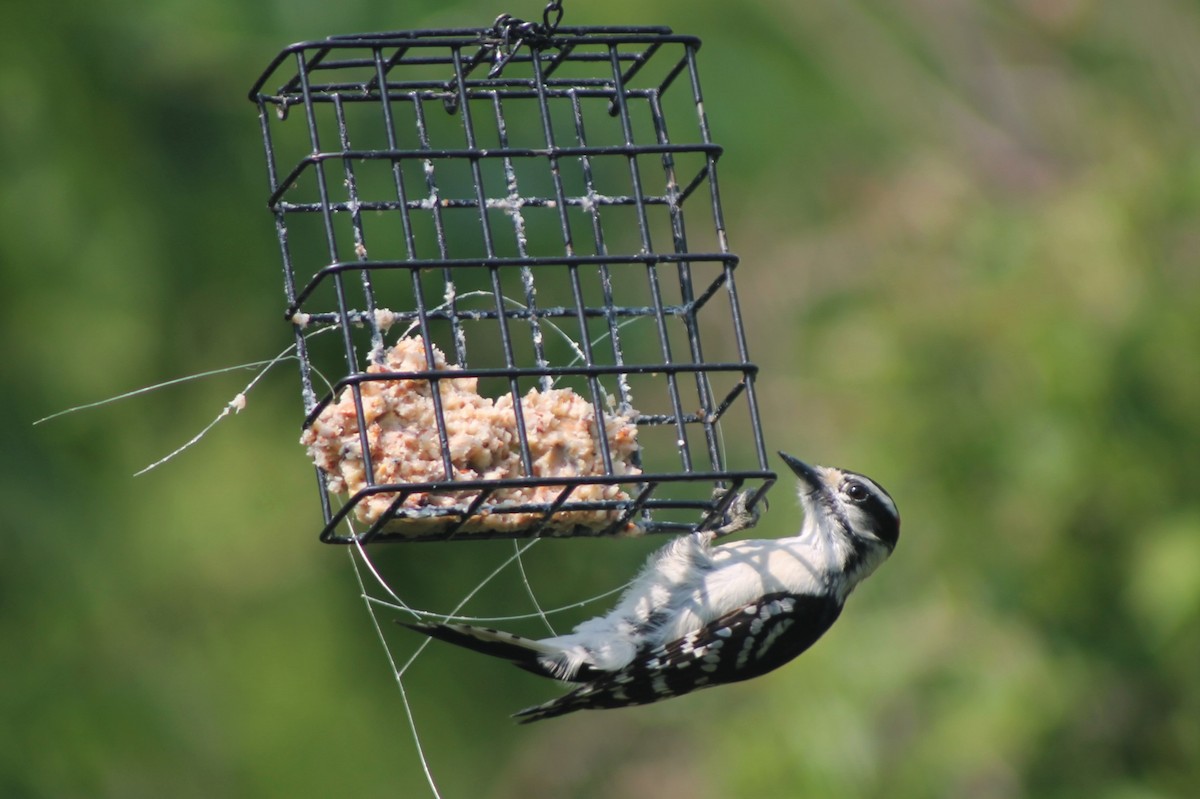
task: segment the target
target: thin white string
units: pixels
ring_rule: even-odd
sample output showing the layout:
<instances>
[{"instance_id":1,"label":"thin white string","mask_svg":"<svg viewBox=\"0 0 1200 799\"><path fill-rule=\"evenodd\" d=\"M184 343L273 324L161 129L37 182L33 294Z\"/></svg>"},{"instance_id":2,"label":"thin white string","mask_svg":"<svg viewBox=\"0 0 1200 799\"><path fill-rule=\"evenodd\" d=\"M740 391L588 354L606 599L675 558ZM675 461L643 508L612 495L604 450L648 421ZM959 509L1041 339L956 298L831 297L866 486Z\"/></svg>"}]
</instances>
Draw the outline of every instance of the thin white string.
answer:
<instances>
[{"instance_id":1,"label":"thin white string","mask_svg":"<svg viewBox=\"0 0 1200 799\"><path fill-rule=\"evenodd\" d=\"M537 617L538 615L552 636L556 636L557 633L544 612L536 596L533 588L528 578L523 559L518 556L516 563L522 583L535 609ZM514 543L514 551L518 548L516 540Z\"/></svg>"},{"instance_id":2,"label":"thin white string","mask_svg":"<svg viewBox=\"0 0 1200 799\"><path fill-rule=\"evenodd\" d=\"M134 473L135 477L144 474L165 463L192 446L202 438L208 431L214 427L232 411L239 412L245 407L246 396L269 371L277 364L286 359L297 357L288 354L297 346L293 343L287 347L267 363L233 399L222 410L215 419L196 435L164 457ZM305 339L335 328L330 327L314 331L305 335Z\"/></svg>"},{"instance_id":3,"label":"thin white string","mask_svg":"<svg viewBox=\"0 0 1200 799\"><path fill-rule=\"evenodd\" d=\"M540 539L532 539L523 546L518 548L515 553L502 563L471 590L463 598L447 615L441 618L441 622L445 623L452 615L457 613L476 595L511 564L519 559L522 554L540 541ZM415 652L401 668L401 675L407 670L432 640L427 638L420 644Z\"/></svg>"},{"instance_id":4,"label":"thin white string","mask_svg":"<svg viewBox=\"0 0 1200 799\"><path fill-rule=\"evenodd\" d=\"M419 617L422 612L409 608L391 588L378 571L367 554L363 545L348 519L347 524L350 528L352 543L361 559L372 575L377 583L395 602L397 608L411 613Z\"/></svg>"},{"instance_id":5,"label":"thin white string","mask_svg":"<svg viewBox=\"0 0 1200 799\"><path fill-rule=\"evenodd\" d=\"M234 371L251 369L263 366L270 367L281 360L294 345L291 346L272 359L256 361L193 374L154 384L104 399L68 408L41 418L33 422L35 426L62 416L76 412L91 409L179 384Z\"/></svg>"},{"instance_id":6,"label":"thin white string","mask_svg":"<svg viewBox=\"0 0 1200 799\"><path fill-rule=\"evenodd\" d=\"M438 789L428 762L403 681L403 673L397 669L395 660L388 645L377 616L371 603L367 601L366 606L373 625L387 657L402 700L405 714L423 772L431 791L436 799L442 799ZM369 600L366 587L354 550L350 550L349 555L362 597ZM377 572L371 567L371 572L377 576Z\"/></svg>"},{"instance_id":7,"label":"thin white string","mask_svg":"<svg viewBox=\"0 0 1200 799\"><path fill-rule=\"evenodd\" d=\"M579 346L568 334L552 321L544 318L538 321L556 332L575 352L576 356L568 366L573 365L585 359L584 354ZM455 302L468 298L481 297L491 299L494 294L480 290L476 290L455 296ZM528 310L527 306L506 296L502 296L503 300L511 306L523 310ZM406 328L401 337L409 336L420 324L415 320ZM451 304L447 301L432 309L432 311L443 311ZM609 334L605 333L593 344L597 343ZM626 320L625 324L637 320L636 316L634 319Z\"/></svg>"},{"instance_id":8,"label":"thin white string","mask_svg":"<svg viewBox=\"0 0 1200 799\"><path fill-rule=\"evenodd\" d=\"M93 402L71 407L39 419L32 423L37 425L65 415L102 406L179 384L243 369L261 368L242 390L235 395L212 421L186 442L163 457L134 473L135 477L140 476L171 460L197 443L221 421L232 413L239 413L246 405L246 396L266 375L277 364L298 356L288 354L297 346L293 343L269 360L256 361L198 373L162 382ZM334 329L330 326L305 334L306 339ZM318 371L314 370L328 384L328 380Z\"/></svg>"},{"instance_id":9,"label":"thin white string","mask_svg":"<svg viewBox=\"0 0 1200 799\"><path fill-rule=\"evenodd\" d=\"M524 570L522 555L542 539L533 539L521 546L514 540L514 553L483 579L456 604L450 613L441 614L415 609L403 602L378 571L357 535L353 535L353 526L348 520L347 525L351 528L353 547L349 552L361 595L394 677L402 702L406 719L424 776L435 799L442 799L426 754L404 682L404 676L433 640L425 637L405 662L399 666L380 624L376 607L381 607L408 612L418 617L429 616L439 618L442 623L453 621L504 621L525 618L540 618L555 633L546 615L581 607L624 590L629 584L572 604L546 610L538 603ZM520 616L484 618L459 615L459 611L479 592L514 562L518 565L523 580L537 612ZM383 591L394 600L395 604L373 597L368 590L362 571L364 566Z\"/></svg>"},{"instance_id":10,"label":"thin white string","mask_svg":"<svg viewBox=\"0 0 1200 799\"><path fill-rule=\"evenodd\" d=\"M214 427L232 412L239 412L245 405L245 393L238 393L211 422L185 443L158 460L133 473L134 478L140 476L167 462L183 452L198 442Z\"/></svg>"},{"instance_id":11,"label":"thin white string","mask_svg":"<svg viewBox=\"0 0 1200 799\"><path fill-rule=\"evenodd\" d=\"M422 610L403 603L392 603L378 597L366 596L363 598L372 603L392 610L410 613L418 617L439 618L447 622L492 624L500 622L529 620L579 609L621 593L628 588L632 581L617 587L579 601L533 613L497 616L473 616L453 614L448 615L443 612Z\"/></svg>"}]
</instances>

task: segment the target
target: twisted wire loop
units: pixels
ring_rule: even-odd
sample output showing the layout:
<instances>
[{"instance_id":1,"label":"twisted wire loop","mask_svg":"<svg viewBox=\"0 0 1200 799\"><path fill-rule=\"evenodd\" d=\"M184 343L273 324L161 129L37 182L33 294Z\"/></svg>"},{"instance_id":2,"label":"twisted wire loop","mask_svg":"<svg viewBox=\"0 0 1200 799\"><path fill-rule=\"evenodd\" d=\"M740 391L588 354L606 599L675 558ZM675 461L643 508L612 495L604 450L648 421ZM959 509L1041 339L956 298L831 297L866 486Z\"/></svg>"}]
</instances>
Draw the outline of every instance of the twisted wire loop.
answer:
<instances>
[{"instance_id":1,"label":"twisted wire loop","mask_svg":"<svg viewBox=\"0 0 1200 799\"><path fill-rule=\"evenodd\" d=\"M564 13L562 0L551 0L544 9L541 23L524 20L507 13L502 14L495 19L491 31L491 35L485 43L493 47L493 65L488 74L488 78L496 78L523 45L535 50L539 50L554 46L553 38L562 20Z\"/></svg>"}]
</instances>

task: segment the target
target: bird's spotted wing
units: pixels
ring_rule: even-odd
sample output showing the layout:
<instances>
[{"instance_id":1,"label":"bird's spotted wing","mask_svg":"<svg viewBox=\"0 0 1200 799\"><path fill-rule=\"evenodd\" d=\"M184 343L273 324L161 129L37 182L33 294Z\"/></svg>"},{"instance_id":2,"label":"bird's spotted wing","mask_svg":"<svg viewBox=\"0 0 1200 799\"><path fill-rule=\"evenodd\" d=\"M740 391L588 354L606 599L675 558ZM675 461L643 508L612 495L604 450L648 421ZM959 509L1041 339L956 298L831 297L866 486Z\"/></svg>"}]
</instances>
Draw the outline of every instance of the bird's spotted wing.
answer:
<instances>
[{"instance_id":1,"label":"bird's spotted wing","mask_svg":"<svg viewBox=\"0 0 1200 799\"><path fill-rule=\"evenodd\" d=\"M671 642L642 652L622 670L608 673L548 703L521 711L515 715L524 723L587 708L611 708L650 703L705 687L748 679L768 672L793 659L814 643L837 618L842 607L830 598L782 594L769 595L720 617L699 630Z\"/></svg>"}]
</instances>

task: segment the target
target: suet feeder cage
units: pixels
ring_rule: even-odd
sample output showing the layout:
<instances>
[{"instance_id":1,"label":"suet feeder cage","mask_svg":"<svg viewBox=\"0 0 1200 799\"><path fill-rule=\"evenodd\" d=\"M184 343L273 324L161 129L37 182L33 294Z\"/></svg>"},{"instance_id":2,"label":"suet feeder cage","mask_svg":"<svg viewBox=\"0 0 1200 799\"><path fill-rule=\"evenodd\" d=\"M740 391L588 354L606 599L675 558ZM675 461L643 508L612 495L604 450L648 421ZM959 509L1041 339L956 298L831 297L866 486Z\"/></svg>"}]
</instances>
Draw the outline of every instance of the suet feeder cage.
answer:
<instances>
[{"instance_id":1,"label":"suet feeder cage","mask_svg":"<svg viewBox=\"0 0 1200 799\"><path fill-rule=\"evenodd\" d=\"M287 320L294 328L304 406L303 439L317 465L324 541L333 543L682 532L718 527L740 493L756 506L776 478L769 469L755 398L756 367L748 353L735 281L738 259L728 248L717 180L720 149L710 138L696 62L700 40L660 27L556 27L501 17L493 27L344 35L286 47L249 92L259 111L269 177L269 199L282 256ZM726 447L745 463L727 463Z\"/></svg>"}]
</instances>

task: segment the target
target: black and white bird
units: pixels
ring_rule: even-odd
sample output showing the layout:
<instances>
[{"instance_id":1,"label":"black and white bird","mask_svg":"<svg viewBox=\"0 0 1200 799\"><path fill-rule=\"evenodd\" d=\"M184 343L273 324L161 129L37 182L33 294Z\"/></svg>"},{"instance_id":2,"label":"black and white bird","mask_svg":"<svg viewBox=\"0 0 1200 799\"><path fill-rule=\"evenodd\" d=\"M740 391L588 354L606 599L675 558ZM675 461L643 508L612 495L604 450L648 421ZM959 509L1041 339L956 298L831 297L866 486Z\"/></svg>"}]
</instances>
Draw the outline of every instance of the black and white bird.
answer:
<instances>
[{"instance_id":1,"label":"black and white bird","mask_svg":"<svg viewBox=\"0 0 1200 799\"><path fill-rule=\"evenodd\" d=\"M781 456L800 479L799 495L805 516L798 535L775 540L746 540L713 546L714 532L702 532L678 538L653 554L611 613L580 623L571 634L535 640L488 628L459 624L403 624L420 633L509 661L530 672L576 685L573 690L551 701L519 711L514 717L526 723L585 709L612 708L651 703L703 688L752 678L774 670L801 654L820 638L837 619L849 594L889 556L898 542L900 521L895 502L879 484L858 473L807 464L781 452Z\"/></svg>"}]
</instances>

